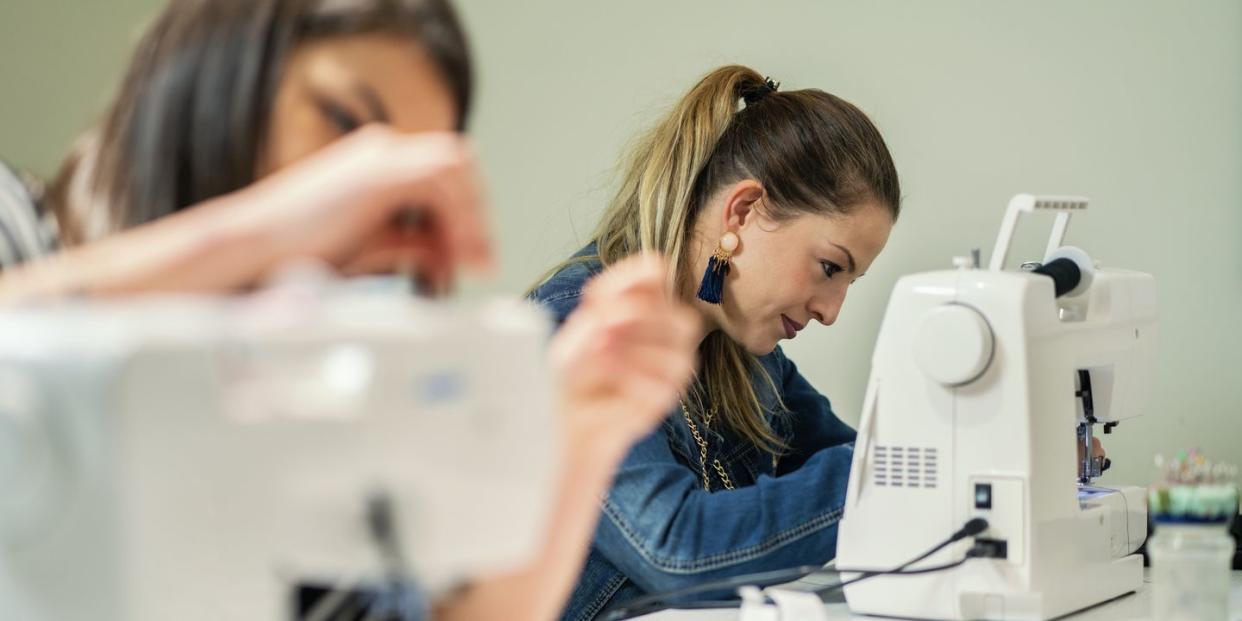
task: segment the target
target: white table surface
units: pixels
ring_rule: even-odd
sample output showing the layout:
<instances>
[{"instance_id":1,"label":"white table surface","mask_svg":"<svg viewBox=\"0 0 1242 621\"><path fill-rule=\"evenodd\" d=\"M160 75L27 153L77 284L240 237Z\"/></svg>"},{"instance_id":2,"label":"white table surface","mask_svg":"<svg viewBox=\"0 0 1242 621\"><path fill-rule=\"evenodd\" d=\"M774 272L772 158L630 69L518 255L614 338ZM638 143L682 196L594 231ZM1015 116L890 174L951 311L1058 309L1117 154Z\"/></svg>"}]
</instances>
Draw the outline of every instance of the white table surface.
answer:
<instances>
[{"instance_id":1,"label":"white table surface","mask_svg":"<svg viewBox=\"0 0 1242 621\"><path fill-rule=\"evenodd\" d=\"M1144 586L1137 592L1063 618L1076 621L1151 621L1149 578L1145 578ZM711 610L670 610L639 617L646 621L725 621L739 619L737 609L715 609ZM863 621L874 621L878 618L851 614L845 602L839 595L833 601L825 604L828 619L832 621L854 620ZM1242 571L1234 571L1231 575L1231 587L1229 621L1242 621ZM821 578L810 578L799 582L799 584L833 584L837 578L827 575Z\"/></svg>"}]
</instances>

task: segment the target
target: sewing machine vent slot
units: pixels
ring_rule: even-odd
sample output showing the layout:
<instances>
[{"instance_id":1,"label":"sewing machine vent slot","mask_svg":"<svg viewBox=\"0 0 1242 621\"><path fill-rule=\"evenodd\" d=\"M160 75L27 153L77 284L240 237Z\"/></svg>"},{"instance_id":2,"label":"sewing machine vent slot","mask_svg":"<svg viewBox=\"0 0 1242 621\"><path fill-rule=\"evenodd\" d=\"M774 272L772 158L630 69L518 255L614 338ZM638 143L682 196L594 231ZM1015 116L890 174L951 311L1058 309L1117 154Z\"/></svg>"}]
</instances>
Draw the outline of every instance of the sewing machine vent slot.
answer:
<instances>
[{"instance_id":1,"label":"sewing machine vent slot","mask_svg":"<svg viewBox=\"0 0 1242 621\"><path fill-rule=\"evenodd\" d=\"M874 456L872 472L872 480L875 485L882 486L920 488L937 488L937 468L938 452L936 448L927 447L876 446L874 450Z\"/></svg>"}]
</instances>

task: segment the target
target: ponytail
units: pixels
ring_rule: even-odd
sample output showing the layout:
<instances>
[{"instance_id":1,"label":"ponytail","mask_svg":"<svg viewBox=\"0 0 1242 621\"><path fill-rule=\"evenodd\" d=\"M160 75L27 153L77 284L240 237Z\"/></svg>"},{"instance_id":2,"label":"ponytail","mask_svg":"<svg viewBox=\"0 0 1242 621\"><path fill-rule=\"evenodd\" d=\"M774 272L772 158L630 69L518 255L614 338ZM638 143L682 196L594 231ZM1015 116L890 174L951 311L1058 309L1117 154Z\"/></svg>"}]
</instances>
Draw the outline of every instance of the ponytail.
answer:
<instances>
[{"instance_id":1,"label":"ponytail","mask_svg":"<svg viewBox=\"0 0 1242 621\"><path fill-rule=\"evenodd\" d=\"M867 117L853 105L830 94L815 89L776 92L777 85L748 67L732 65L718 68L701 79L660 122L639 140L624 162L620 186L593 235L600 263L607 265L638 252L660 252L670 264L670 287L677 292L695 291L698 283L686 283L687 267L694 261L687 251L700 211L713 192L729 183L748 178L760 181L769 199L764 201L765 215L777 221L806 213L844 213L871 198L887 207L895 221L901 197L895 168L881 135ZM786 447L770 428L754 387L757 381L765 383L776 397L780 393L757 359L720 330L709 334L700 346L702 370L688 397L703 416L702 405L711 402L725 426L775 456ZM569 262L588 261L597 257L580 257Z\"/></svg>"},{"instance_id":2,"label":"ponytail","mask_svg":"<svg viewBox=\"0 0 1242 621\"><path fill-rule=\"evenodd\" d=\"M700 80L638 144L629 156L619 189L594 235L600 260L606 265L637 252L659 252L670 262L670 285L675 292L685 290L683 263L689 260L687 249L696 214L702 202L700 178L716 151L718 142L730 127L744 100L756 104L769 86L764 77L752 69L737 64L716 69ZM766 422L750 378L758 374L772 382L754 358L720 331L709 335L700 348L703 367L691 399L701 415L703 401L713 403L723 424L760 447L775 452L785 447Z\"/></svg>"}]
</instances>

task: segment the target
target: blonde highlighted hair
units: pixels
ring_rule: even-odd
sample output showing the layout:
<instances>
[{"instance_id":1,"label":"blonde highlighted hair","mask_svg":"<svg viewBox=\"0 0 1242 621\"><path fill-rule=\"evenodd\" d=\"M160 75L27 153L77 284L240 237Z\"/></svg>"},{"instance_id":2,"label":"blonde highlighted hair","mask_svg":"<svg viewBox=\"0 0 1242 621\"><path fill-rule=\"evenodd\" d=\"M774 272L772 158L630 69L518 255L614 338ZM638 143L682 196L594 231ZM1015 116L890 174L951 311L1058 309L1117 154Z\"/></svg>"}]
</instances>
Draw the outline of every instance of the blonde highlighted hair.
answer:
<instances>
[{"instance_id":1,"label":"blonde highlighted hair","mask_svg":"<svg viewBox=\"0 0 1242 621\"><path fill-rule=\"evenodd\" d=\"M600 260L605 266L637 252L659 252L669 261L673 291L694 293L698 283L685 282L688 265L695 265L690 243L700 211L709 196L722 186L744 179L760 181L766 194L765 215L778 221L806 213L839 214L870 200L887 207L895 220L899 212L900 192L896 170L880 133L860 109L828 93L814 89L780 92L760 74L747 67L734 65L717 68L701 79L635 146L624 161L620 186L592 237ZM770 429L751 378L759 377L777 394L775 387L754 356L719 330L708 335L699 348L703 366L690 398L700 406L705 401L716 407L720 421L738 435L775 455L786 446Z\"/></svg>"}]
</instances>

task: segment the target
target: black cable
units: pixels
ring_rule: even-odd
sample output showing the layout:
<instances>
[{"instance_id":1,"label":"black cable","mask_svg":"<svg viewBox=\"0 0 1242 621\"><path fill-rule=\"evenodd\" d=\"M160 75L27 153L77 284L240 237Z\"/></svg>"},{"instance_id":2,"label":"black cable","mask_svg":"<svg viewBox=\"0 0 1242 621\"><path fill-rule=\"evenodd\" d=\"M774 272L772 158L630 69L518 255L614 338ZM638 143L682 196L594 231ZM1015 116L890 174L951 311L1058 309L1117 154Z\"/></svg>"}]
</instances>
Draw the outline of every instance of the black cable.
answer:
<instances>
[{"instance_id":1,"label":"black cable","mask_svg":"<svg viewBox=\"0 0 1242 621\"><path fill-rule=\"evenodd\" d=\"M841 589L848 585L879 576L904 576L931 573L948 570L960 566L973 556L973 550L965 556L957 561L951 563L916 569L907 569L912 565L929 557L951 544L966 538L975 536L987 530L988 524L985 519L976 517L970 520L950 537L915 558L889 570L862 570L837 568L837 573L860 573L858 577L840 581L836 584L823 587L815 590L816 594L821 595Z\"/></svg>"},{"instance_id":2,"label":"black cable","mask_svg":"<svg viewBox=\"0 0 1242 621\"><path fill-rule=\"evenodd\" d=\"M387 582L386 589L379 590L374 596L368 609L368 619L372 612L378 612L383 619L399 619L403 621L417 621L428 617L428 605L415 585L402 550L395 508L391 496L385 492L379 492L368 499L366 518L369 533L383 561Z\"/></svg>"},{"instance_id":3,"label":"black cable","mask_svg":"<svg viewBox=\"0 0 1242 621\"><path fill-rule=\"evenodd\" d=\"M838 572L872 574L878 575L900 573L910 566L931 556L942 549L967 537L973 537L985 531L988 527L988 523L985 519L977 517L971 519L949 538L939 543L917 557L889 570L863 570L837 569Z\"/></svg>"},{"instance_id":4,"label":"black cable","mask_svg":"<svg viewBox=\"0 0 1242 621\"><path fill-rule=\"evenodd\" d=\"M384 575L384 581L378 585L367 585L360 579L349 584L330 586L316 600L305 617L298 617L311 621L337 621L361 619L370 620L421 621L428 618L429 607L414 582L403 552L394 502L389 494L381 491L368 497L364 513L365 527L378 553Z\"/></svg>"},{"instance_id":5,"label":"black cable","mask_svg":"<svg viewBox=\"0 0 1242 621\"><path fill-rule=\"evenodd\" d=\"M828 569L821 566L801 566L788 569L754 573L726 578L644 596L630 600L608 610L602 617L603 621L619 621L669 608L702 607L731 607L736 605L737 600L722 600L714 602L709 606L690 604L670 604L667 600L708 592L730 589L751 585L762 588L801 579L814 574L829 571L840 573L861 573L863 575L814 591L820 595L862 580L881 575L912 575L946 570L962 565L970 556L949 564L912 570L906 568L925 559L946 547L965 538L976 536L989 528L986 519L976 517L970 520L951 536L918 556L894 568L885 570Z\"/></svg>"},{"instance_id":6,"label":"black cable","mask_svg":"<svg viewBox=\"0 0 1242 621\"><path fill-rule=\"evenodd\" d=\"M628 609L644 608L656 604L661 605L656 610L672 607L665 603L668 600L711 591L726 590L752 585L762 587L785 583L800 579L824 570L823 566L807 565L786 569L746 574L661 592L632 599L626 602L621 606L609 611L602 621L611 621L630 617L627 612ZM626 613L626 616L616 617L618 613ZM722 603L734 600L722 600L716 603Z\"/></svg>"},{"instance_id":7,"label":"black cable","mask_svg":"<svg viewBox=\"0 0 1242 621\"><path fill-rule=\"evenodd\" d=\"M865 575L886 575L905 576L932 573L957 567L973 556L968 555L961 559L949 563L913 569L903 569L898 571L892 570L869 570L847 569L833 569L837 573L859 573ZM827 585L823 588L830 588L838 585ZM851 581L856 581L856 579L851 579Z\"/></svg>"},{"instance_id":8,"label":"black cable","mask_svg":"<svg viewBox=\"0 0 1242 621\"><path fill-rule=\"evenodd\" d=\"M636 608L628 602L626 608L611 611L604 621L617 621L634 618L668 609L684 610L689 609L710 609L733 608L738 607L739 599L728 600L708 600L679 603L655 602ZM953 562L924 568L902 570L901 572L877 571L867 572L862 576L807 591L821 596L862 580L882 575L907 576L940 572L960 566L972 557L968 556ZM819 568L815 573L853 573L859 570L846 570ZM765 586L783 583L777 582ZM753 582L747 584L757 586Z\"/></svg>"},{"instance_id":9,"label":"black cable","mask_svg":"<svg viewBox=\"0 0 1242 621\"><path fill-rule=\"evenodd\" d=\"M906 576L933 573L955 568L963 564L973 556L968 555L951 563L915 569L905 569L898 571L889 570L865 572L855 578L844 580L832 585L827 585L813 590L818 596L835 591L855 583L878 576ZM852 573L857 570L836 570L840 572Z\"/></svg>"}]
</instances>

